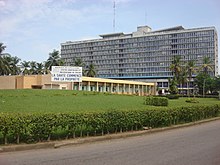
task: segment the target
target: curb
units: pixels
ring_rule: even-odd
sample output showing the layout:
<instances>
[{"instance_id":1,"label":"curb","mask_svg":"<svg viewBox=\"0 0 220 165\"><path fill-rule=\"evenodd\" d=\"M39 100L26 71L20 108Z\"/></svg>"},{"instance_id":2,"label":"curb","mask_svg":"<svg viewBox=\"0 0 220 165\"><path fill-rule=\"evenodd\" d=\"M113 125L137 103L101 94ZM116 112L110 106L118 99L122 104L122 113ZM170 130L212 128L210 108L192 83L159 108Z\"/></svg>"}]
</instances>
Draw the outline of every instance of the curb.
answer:
<instances>
[{"instance_id":1,"label":"curb","mask_svg":"<svg viewBox=\"0 0 220 165\"><path fill-rule=\"evenodd\" d=\"M56 148L64 147L67 146L76 145L94 142L109 140L115 139L126 138L128 137L139 136L154 133L175 129L182 128L209 122L213 121L220 120L220 117L214 117L216 118L207 119L199 121L184 124L169 126L170 127L157 128L145 130L140 131L126 132L115 134L111 134L102 136L90 137L81 138L66 140L60 141L48 142L32 144L24 144L14 145L4 146L0 147L0 153L5 152L21 151L37 149Z\"/></svg>"}]
</instances>

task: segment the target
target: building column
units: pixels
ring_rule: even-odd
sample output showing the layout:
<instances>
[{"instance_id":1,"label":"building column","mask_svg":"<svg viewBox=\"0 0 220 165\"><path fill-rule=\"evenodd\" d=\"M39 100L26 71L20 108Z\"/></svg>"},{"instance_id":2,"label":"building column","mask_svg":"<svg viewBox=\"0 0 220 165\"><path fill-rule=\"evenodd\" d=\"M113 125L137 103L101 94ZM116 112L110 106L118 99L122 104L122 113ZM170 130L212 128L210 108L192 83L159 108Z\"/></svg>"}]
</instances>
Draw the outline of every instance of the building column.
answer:
<instances>
[{"instance_id":1,"label":"building column","mask_svg":"<svg viewBox=\"0 0 220 165\"><path fill-rule=\"evenodd\" d=\"M97 81L96 84L96 91L99 92L99 86Z\"/></svg>"},{"instance_id":2,"label":"building column","mask_svg":"<svg viewBox=\"0 0 220 165\"><path fill-rule=\"evenodd\" d=\"M80 81L78 84L78 90L81 91L82 89L82 85Z\"/></svg>"},{"instance_id":3,"label":"building column","mask_svg":"<svg viewBox=\"0 0 220 165\"><path fill-rule=\"evenodd\" d=\"M123 94L126 93L126 87L125 89L126 85L124 83L123 86L122 92Z\"/></svg>"},{"instance_id":4,"label":"building column","mask_svg":"<svg viewBox=\"0 0 220 165\"><path fill-rule=\"evenodd\" d=\"M117 84L116 89L116 93L117 93L121 92L119 90L119 84Z\"/></svg>"},{"instance_id":5,"label":"building column","mask_svg":"<svg viewBox=\"0 0 220 165\"><path fill-rule=\"evenodd\" d=\"M133 92L131 93L135 94L136 90L135 92L135 84L133 84Z\"/></svg>"},{"instance_id":6,"label":"building column","mask_svg":"<svg viewBox=\"0 0 220 165\"><path fill-rule=\"evenodd\" d=\"M132 94L130 92L130 84L128 84L128 94Z\"/></svg>"},{"instance_id":7,"label":"building column","mask_svg":"<svg viewBox=\"0 0 220 165\"><path fill-rule=\"evenodd\" d=\"M88 81L87 84L87 91L91 91L90 85L90 81Z\"/></svg>"},{"instance_id":8,"label":"building column","mask_svg":"<svg viewBox=\"0 0 220 165\"><path fill-rule=\"evenodd\" d=\"M106 82L104 82L103 91L104 92L106 92Z\"/></svg>"},{"instance_id":9,"label":"building column","mask_svg":"<svg viewBox=\"0 0 220 165\"><path fill-rule=\"evenodd\" d=\"M110 93L113 93L113 83L111 83L110 86Z\"/></svg>"},{"instance_id":10,"label":"building column","mask_svg":"<svg viewBox=\"0 0 220 165\"><path fill-rule=\"evenodd\" d=\"M144 96L144 85L141 85L141 96Z\"/></svg>"}]
</instances>

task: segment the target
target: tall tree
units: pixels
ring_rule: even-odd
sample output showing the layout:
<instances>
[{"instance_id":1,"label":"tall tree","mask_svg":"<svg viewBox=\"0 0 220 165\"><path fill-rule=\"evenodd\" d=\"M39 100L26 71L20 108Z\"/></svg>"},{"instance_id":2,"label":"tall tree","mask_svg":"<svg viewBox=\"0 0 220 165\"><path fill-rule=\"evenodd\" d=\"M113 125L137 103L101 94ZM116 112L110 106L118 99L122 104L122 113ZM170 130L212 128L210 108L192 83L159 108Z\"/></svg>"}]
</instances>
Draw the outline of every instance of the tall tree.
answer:
<instances>
[{"instance_id":1,"label":"tall tree","mask_svg":"<svg viewBox=\"0 0 220 165\"><path fill-rule=\"evenodd\" d=\"M74 64L75 65L73 66L82 67L82 75L85 76L86 75L84 67L85 67L85 63L83 63L82 59L78 58L76 59L75 59Z\"/></svg>"},{"instance_id":2,"label":"tall tree","mask_svg":"<svg viewBox=\"0 0 220 165\"><path fill-rule=\"evenodd\" d=\"M180 59L182 58L179 56L174 56L172 63L170 66L170 70L172 71L174 78L174 79L178 81L180 76L181 66Z\"/></svg>"},{"instance_id":3,"label":"tall tree","mask_svg":"<svg viewBox=\"0 0 220 165\"><path fill-rule=\"evenodd\" d=\"M91 77L95 77L96 76L96 72L95 67L93 63L91 63L88 67L86 74L86 76Z\"/></svg>"},{"instance_id":4,"label":"tall tree","mask_svg":"<svg viewBox=\"0 0 220 165\"><path fill-rule=\"evenodd\" d=\"M3 51L5 50L6 46L5 47L3 43L0 43L0 75L6 75L10 74L11 69L10 68L10 56L9 54L5 54L5 52L3 55Z\"/></svg>"},{"instance_id":5,"label":"tall tree","mask_svg":"<svg viewBox=\"0 0 220 165\"><path fill-rule=\"evenodd\" d=\"M36 72L37 74L41 74L45 73L44 70L45 72L44 67L43 63L36 63Z\"/></svg>"},{"instance_id":6,"label":"tall tree","mask_svg":"<svg viewBox=\"0 0 220 165\"><path fill-rule=\"evenodd\" d=\"M181 87L180 91L181 91L182 88L182 91L183 91L183 87L186 82L187 84L187 70L186 66L181 66L180 74L179 78L179 82L178 82ZM182 92L180 92L182 94L184 93Z\"/></svg>"},{"instance_id":7,"label":"tall tree","mask_svg":"<svg viewBox=\"0 0 220 165\"><path fill-rule=\"evenodd\" d=\"M11 73L10 64L10 57L8 56L3 55L5 56L0 56L0 75L9 75Z\"/></svg>"},{"instance_id":8,"label":"tall tree","mask_svg":"<svg viewBox=\"0 0 220 165\"><path fill-rule=\"evenodd\" d=\"M0 43L0 56L1 56L3 51L5 50L6 46L5 47L3 43Z\"/></svg>"},{"instance_id":9,"label":"tall tree","mask_svg":"<svg viewBox=\"0 0 220 165\"><path fill-rule=\"evenodd\" d=\"M195 61L194 60L190 60L187 64L186 68L187 67L188 78L187 85L188 90L187 91L188 97L190 95L189 86L190 83L192 79L193 74L196 72L196 68Z\"/></svg>"},{"instance_id":10,"label":"tall tree","mask_svg":"<svg viewBox=\"0 0 220 165\"><path fill-rule=\"evenodd\" d=\"M37 74L36 69L37 67L36 64L37 66L36 62L37 61L30 61L30 74Z\"/></svg>"},{"instance_id":11,"label":"tall tree","mask_svg":"<svg viewBox=\"0 0 220 165\"><path fill-rule=\"evenodd\" d=\"M11 73L13 75L18 75L20 72L20 67L18 67L19 61L20 63L20 58L19 58L15 56L16 57L11 57L10 63Z\"/></svg>"},{"instance_id":12,"label":"tall tree","mask_svg":"<svg viewBox=\"0 0 220 165\"><path fill-rule=\"evenodd\" d=\"M201 67L201 70L206 74L208 74L208 71L213 71L212 64L210 58L211 57L204 57L203 59L203 63Z\"/></svg>"},{"instance_id":13,"label":"tall tree","mask_svg":"<svg viewBox=\"0 0 220 165\"><path fill-rule=\"evenodd\" d=\"M59 51L57 50L53 50L53 52L51 53L49 53L49 57L46 62L45 65L47 69L51 70L51 67L54 66L60 66L64 65L64 61L60 58Z\"/></svg>"},{"instance_id":14,"label":"tall tree","mask_svg":"<svg viewBox=\"0 0 220 165\"><path fill-rule=\"evenodd\" d=\"M30 69L29 71L30 67L30 61L25 61L21 62L21 65L23 69L22 73L26 75L26 74L30 74Z\"/></svg>"},{"instance_id":15,"label":"tall tree","mask_svg":"<svg viewBox=\"0 0 220 165\"><path fill-rule=\"evenodd\" d=\"M83 59L78 58L76 60L75 58L74 65L75 66L80 67L84 67L85 65L82 60Z\"/></svg>"}]
</instances>

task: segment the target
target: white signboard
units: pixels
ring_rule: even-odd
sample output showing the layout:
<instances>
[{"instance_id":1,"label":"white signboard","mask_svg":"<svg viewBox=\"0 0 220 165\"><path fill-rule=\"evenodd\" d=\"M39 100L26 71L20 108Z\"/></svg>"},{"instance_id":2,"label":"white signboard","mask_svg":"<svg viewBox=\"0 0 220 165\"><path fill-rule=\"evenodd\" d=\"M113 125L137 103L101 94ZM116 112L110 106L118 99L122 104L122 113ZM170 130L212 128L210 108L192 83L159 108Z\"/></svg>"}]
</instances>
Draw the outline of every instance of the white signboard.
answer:
<instances>
[{"instance_id":1,"label":"white signboard","mask_svg":"<svg viewBox=\"0 0 220 165\"><path fill-rule=\"evenodd\" d=\"M51 77L51 81L62 82L82 82L82 67L63 66L52 66Z\"/></svg>"}]
</instances>

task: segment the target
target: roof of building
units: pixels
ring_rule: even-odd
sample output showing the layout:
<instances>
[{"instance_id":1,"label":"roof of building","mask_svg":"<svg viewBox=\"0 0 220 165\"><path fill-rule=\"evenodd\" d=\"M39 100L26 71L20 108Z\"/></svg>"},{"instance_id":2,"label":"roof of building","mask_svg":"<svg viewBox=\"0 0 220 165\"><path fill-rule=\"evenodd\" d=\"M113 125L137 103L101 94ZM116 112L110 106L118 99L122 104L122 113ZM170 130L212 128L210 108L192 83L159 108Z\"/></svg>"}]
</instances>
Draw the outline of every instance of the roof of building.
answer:
<instances>
[{"instance_id":1,"label":"roof of building","mask_svg":"<svg viewBox=\"0 0 220 165\"><path fill-rule=\"evenodd\" d=\"M158 30L152 32L157 32L170 31L183 30L185 29L181 26L177 26L175 27L167 28L159 30Z\"/></svg>"},{"instance_id":2,"label":"roof of building","mask_svg":"<svg viewBox=\"0 0 220 165\"><path fill-rule=\"evenodd\" d=\"M115 37L124 36L124 33L122 32L118 33L112 33L99 35L99 36L104 38L111 37Z\"/></svg>"}]
</instances>

